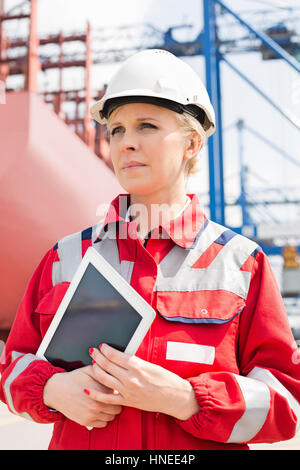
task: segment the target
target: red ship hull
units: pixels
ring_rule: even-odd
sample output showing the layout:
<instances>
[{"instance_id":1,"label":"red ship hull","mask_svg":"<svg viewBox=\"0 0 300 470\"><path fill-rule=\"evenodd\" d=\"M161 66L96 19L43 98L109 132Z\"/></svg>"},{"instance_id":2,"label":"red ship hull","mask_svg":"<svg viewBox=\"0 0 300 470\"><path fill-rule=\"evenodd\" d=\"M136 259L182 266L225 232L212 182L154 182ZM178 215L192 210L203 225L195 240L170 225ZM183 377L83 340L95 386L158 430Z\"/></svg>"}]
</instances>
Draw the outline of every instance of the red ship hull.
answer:
<instances>
[{"instance_id":1,"label":"red ship hull","mask_svg":"<svg viewBox=\"0 0 300 470\"><path fill-rule=\"evenodd\" d=\"M27 283L44 253L62 237L70 233L89 227L100 220L99 209L103 204L108 203L120 192L124 192L113 173L50 108L37 94L24 91L6 93L6 104L0 105L0 222L1 232L0 257L1 261L0 288L1 307L0 316L0 330L10 328Z\"/></svg>"}]
</instances>

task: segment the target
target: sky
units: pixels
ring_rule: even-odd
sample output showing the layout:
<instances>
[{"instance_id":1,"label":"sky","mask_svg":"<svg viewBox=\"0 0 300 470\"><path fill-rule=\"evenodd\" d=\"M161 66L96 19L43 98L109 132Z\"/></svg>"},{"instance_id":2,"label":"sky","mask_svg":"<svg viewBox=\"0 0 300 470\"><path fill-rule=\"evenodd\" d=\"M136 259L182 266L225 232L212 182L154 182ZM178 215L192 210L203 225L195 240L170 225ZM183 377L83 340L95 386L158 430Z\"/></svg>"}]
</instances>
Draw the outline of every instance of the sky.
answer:
<instances>
[{"instance_id":1,"label":"sky","mask_svg":"<svg viewBox=\"0 0 300 470\"><path fill-rule=\"evenodd\" d=\"M299 188L297 195L300 200L300 167L291 163L265 142L270 142L300 162L300 133L275 110L264 99L229 68L224 62L221 67L223 141L224 155L225 193L228 201L233 201L238 197L240 190L240 153L238 135L236 124L239 119L243 120L246 126L260 134L260 138L245 130L243 136L243 162L249 168L248 179L248 189L254 195L258 195L259 191L274 188L277 193L287 187ZM102 48L97 38L103 29L110 27L115 31L122 25L136 25L146 22L163 31L174 25L190 24L191 28L177 31L175 35L178 40L194 39L202 28L202 0L112 0L105 2L98 0L38 0L38 31L41 36L62 31L66 33L84 31L89 20L92 28L92 49ZM300 122L300 76L281 60L263 61L259 53L246 53L242 54L228 54L227 58L266 94L288 113ZM248 17L248 12L269 9L273 4L274 15L281 8L299 5L298 0L227 0L227 5ZM188 190L203 195L203 204L207 201L208 183L208 154L207 147L202 151L199 172L189 180ZM281 222L300 220L300 206L286 206L282 209L277 206L269 216L264 207L252 215L257 218L268 221L277 220ZM119 63L108 65L94 65L92 71L92 87L99 90L109 79ZM83 83L83 70L69 69L64 76L65 87L75 87ZM57 83L57 73L52 70L40 76L40 86L44 89L53 89ZM203 56L192 58L184 58L199 74L205 82L205 67ZM226 225L236 226L240 225L240 209L228 208L226 212ZM6 8L19 4L21 0L6 0ZM22 30L19 25L13 34L20 35ZM76 51L81 52L78 43ZM133 26L132 31L136 33L137 29Z\"/></svg>"}]
</instances>

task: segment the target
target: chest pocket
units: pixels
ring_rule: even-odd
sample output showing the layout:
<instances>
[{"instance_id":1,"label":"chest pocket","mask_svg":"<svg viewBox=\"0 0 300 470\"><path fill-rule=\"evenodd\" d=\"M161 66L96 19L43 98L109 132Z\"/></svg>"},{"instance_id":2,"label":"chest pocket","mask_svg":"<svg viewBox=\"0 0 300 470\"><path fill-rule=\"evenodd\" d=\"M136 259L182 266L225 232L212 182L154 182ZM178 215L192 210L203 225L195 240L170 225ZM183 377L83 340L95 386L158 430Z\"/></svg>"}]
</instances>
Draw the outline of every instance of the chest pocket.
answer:
<instances>
[{"instance_id":1,"label":"chest pocket","mask_svg":"<svg viewBox=\"0 0 300 470\"><path fill-rule=\"evenodd\" d=\"M237 336L239 316L245 306L245 301L240 297L227 291L169 292L156 291L156 307L159 314L158 325L155 331L154 348L155 362L173 372L185 378L209 371L225 371L238 372L237 347Z\"/></svg>"},{"instance_id":2,"label":"chest pocket","mask_svg":"<svg viewBox=\"0 0 300 470\"><path fill-rule=\"evenodd\" d=\"M69 282L64 282L55 285L40 301L33 314L40 316L39 317L40 330L43 338L48 329L53 318L70 284Z\"/></svg>"}]
</instances>

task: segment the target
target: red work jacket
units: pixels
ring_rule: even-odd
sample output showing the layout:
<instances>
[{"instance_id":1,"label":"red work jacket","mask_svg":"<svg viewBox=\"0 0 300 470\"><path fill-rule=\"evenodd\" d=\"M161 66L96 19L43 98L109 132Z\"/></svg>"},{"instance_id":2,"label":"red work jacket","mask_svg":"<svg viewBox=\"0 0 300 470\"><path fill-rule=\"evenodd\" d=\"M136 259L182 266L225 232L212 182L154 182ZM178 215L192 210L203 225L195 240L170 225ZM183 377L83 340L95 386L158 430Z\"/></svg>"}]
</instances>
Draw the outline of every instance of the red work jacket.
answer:
<instances>
[{"instance_id":1,"label":"red work jacket","mask_svg":"<svg viewBox=\"0 0 300 470\"><path fill-rule=\"evenodd\" d=\"M103 222L64 238L47 252L32 276L20 305L1 360L1 380L0 397L7 405L11 412L40 423L55 423L49 449L248 449L247 443L273 442L293 438L300 420L300 358L288 321L281 296L267 257L254 242L208 220L201 211L197 195L189 194L191 201L184 211L167 226L158 227L149 234L144 247L136 235L136 222L125 221L125 215L130 199L129 195L119 195L111 204ZM127 407L106 427L89 430L47 407L43 402L43 389L46 381L54 374L63 370L37 358L35 354L68 287L73 274L87 248L91 245L108 257L114 266L156 311L156 318L136 354L143 359L159 365L191 381L200 410L185 422L166 415Z\"/></svg>"}]
</instances>

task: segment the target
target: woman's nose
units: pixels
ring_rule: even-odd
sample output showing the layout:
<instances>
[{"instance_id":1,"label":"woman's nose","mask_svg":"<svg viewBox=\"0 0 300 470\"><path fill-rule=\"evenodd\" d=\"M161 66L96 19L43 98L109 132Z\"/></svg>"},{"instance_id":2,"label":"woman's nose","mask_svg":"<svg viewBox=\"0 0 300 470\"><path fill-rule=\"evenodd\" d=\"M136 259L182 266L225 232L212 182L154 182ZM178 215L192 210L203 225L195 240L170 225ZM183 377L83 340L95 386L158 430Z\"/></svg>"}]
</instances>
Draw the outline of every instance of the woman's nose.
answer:
<instances>
[{"instance_id":1,"label":"woman's nose","mask_svg":"<svg viewBox=\"0 0 300 470\"><path fill-rule=\"evenodd\" d=\"M136 146L132 145L133 144L129 144L125 146L122 146L122 152L129 152L136 151Z\"/></svg>"},{"instance_id":2,"label":"woman's nose","mask_svg":"<svg viewBox=\"0 0 300 470\"><path fill-rule=\"evenodd\" d=\"M132 134L126 133L123 137L121 143L120 142L122 152L129 152L136 151L138 148L138 144L137 140Z\"/></svg>"}]
</instances>

